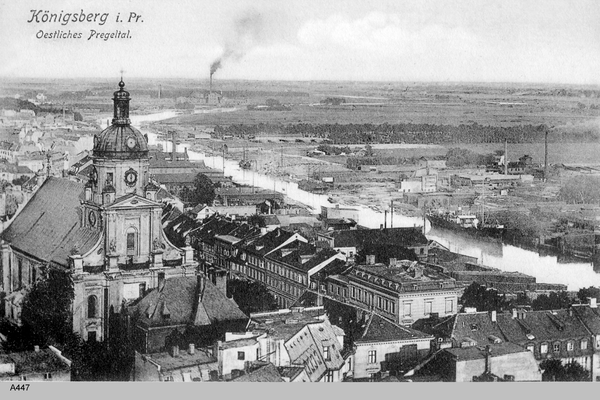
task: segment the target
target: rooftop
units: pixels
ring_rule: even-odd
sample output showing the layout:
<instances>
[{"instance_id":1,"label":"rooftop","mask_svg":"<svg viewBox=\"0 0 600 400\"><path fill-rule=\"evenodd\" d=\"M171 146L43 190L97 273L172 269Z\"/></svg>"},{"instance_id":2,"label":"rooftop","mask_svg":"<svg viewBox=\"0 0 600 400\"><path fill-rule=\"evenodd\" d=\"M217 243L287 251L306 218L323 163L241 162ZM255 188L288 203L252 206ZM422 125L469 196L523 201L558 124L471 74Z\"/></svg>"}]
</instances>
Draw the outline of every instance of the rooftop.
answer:
<instances>
[{"instance_id":1,"label":"rooftop","mask_svg":"<svg viewBox=\"0 0 600 400\"><path fill-rule=\"evenodd\" d=\"M443 350L446 352L453 355L457 361L463 361L485 359L487 353L486 346L471 346L473 347L457 348L450 348ZM529 352L525 348L513 343L502 343L498 344L489 345L490 353L489 353L492 358L513 354L524 353Z\"/></svg>"},{"instance_id":2,"label":"rooftop","mask_svg":"<svg viewBox=\"0 0 600 400\"><path fill-rule=\"evenodd\" d=\"M93 247L99 238L101 231L80 227L80 198L83 192L83 184L65 179L50 177L42 185L8 228L2 233L2 238L10 243L13 248L23 252L43 261L50 261L66 266L68 257L73 247L77 246L82 254Z\"/></svg>"},{"instance_id":3,"label":"rooftop","mask_svg":"<svg viewBox=\"0 0 600 400\"><path fill-rule=\"evenodd\" d=\"M180 348L179 355L175 357L167 352L154 353L144 357L147 357L153 361L160 365L162 371L169 371L203 364L216 363L217 359L200 349L195 350L194 354L190 354L186 351Z\"/></svg>"}]
</instances>

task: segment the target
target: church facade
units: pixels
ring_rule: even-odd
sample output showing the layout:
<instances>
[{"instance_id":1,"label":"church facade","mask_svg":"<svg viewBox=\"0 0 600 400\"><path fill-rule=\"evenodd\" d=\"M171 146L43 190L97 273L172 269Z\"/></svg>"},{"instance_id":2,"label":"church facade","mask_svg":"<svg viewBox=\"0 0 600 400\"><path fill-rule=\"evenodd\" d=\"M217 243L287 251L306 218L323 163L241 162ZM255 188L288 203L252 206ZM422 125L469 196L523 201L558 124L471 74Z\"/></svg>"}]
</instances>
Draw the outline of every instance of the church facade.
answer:
<instances>
[{"instance_id":1,"label":"church facade","mask_svg":"<svg viewBox=\"0 0 600 400\"><path fill-rule=\"evenodd\" d=\"M50 264L68 269L72 274L75 292L73 307L73 329L85 340L105 340L109 335L109 318L112 313L119 313L126 304L140 297L148 290L157 287L160 278L191 276L197 274L197 264L193 259L193 250L189 245L179 249L166 238L161 225L162 206L156 197L159 188L149 181L148 138L130 124L129 113L130 96L121 80L118 91L114 92L114 117L111 125L94 137L93 165L87 184L53 177L48 178L2 236L0 290L8 294L5 300L6 317L18 323L20 319L20 303L24 294L41 275L41 270Z\"/></svg>"}]
</instances>

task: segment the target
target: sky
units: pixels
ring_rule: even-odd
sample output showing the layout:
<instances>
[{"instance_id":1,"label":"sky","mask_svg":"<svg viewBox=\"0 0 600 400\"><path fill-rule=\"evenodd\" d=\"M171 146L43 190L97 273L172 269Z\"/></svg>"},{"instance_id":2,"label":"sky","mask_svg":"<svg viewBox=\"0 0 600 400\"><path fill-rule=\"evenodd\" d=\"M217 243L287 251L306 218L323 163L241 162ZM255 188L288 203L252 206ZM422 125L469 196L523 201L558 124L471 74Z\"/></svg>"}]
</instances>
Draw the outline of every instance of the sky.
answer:
<instances>
[{"instance_id":1,"label":"sky","mask_svg":"<svg viewBox=\"0 0 600 400\"><path fill-rule=\"evenodd\" d=\"M115 77L124 69L124 75L139 78L181 78L208 79L211 65L222 60L214 76L220 79L280 80L421 81L452 82L512 82L600 84L600 3L596 0L376 0L258 0L250 1L218 0L109 0L105 1L41 0L0 0L0 77L25 78ZM51 14L107 13L105 21L48 22L44 20L45 11ZM130 38L87 39L92 31L102 33L129 32ZM57 31L81 34L81 38L37 38ZM142 16L136 20L127 21L131 12Z\"/></svg>"}]
</instances>

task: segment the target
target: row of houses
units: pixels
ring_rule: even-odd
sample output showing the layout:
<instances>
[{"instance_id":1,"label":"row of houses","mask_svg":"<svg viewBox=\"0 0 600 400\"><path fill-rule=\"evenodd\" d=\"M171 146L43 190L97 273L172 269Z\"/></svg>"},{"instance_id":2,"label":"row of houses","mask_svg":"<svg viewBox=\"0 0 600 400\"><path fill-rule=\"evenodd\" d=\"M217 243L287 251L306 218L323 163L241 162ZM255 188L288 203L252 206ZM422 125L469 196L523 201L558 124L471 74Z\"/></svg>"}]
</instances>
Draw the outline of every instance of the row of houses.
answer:
<instances>
[{"instance_id":1,"label":"row of houses","mask_svg":"<svg viewBox=\"0 0 600 400\"><path fill-rule=\"evenodd\" d=\"M432 313L429 318L417 321L412 327L436 337L433 356L410 372L410 376L423 377L437 375L441 380L471 381L473 376L468 369L448 369L447 361L440 361L452 356L457 360L463 358L474 357L481 361L496 350L500 353L511 352L521 358L524 350L530 354L527 358L535 360L535 365L529 362L513 364L496 360L496 372L502 369L503 373L496 373L499 378L509 375L509 380L536 380L535 375L539 373L541 362L553 359L559 360L565 365L572 362L576 362L589 372L593 381L600 381L600 314L595 299L590 299L588 304L576 304L567 309L535 311L516 309L509 312L479 312L469 309L464 313L443 317Z\"/></svg>"}]
</instances>

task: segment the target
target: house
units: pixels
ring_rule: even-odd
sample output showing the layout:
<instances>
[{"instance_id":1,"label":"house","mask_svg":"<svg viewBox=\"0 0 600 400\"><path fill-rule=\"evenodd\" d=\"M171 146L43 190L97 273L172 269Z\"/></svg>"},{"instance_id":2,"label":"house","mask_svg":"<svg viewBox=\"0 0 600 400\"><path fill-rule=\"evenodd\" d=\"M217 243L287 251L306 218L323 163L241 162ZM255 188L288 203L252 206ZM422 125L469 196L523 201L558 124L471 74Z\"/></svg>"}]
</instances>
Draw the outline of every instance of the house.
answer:
<instances>
[{"instance_id":1,"label":"house","mask_svg":"<svg viewBox=\"0 0 600 400\"><path fill-rule=\"evenodd\" d=\"M370 247L374 245L396 247L413 250L420 259L426 259L428 252L428 241L420 228L388 228L384 229L368 229L346 230L335 231L318 234L318 240L327 242L331 248L341 252L349 259L353 258L357 252L366 247Z\"/></svg>"},{"instance_id":2,"label":"house","mask_svg":"<svg viewBox=\"0 0 600 400\"><path fill-rule=\"evenodd\" d=\"M457 311L458 301L463 289L455 280L437 270L417 262L391 260L390 264L375 264L357 265L346 275L348 279L348 302L361 307L376 310L379 314L397 323L404 325L410 325L414 322L431 314L446 315L454 315Z\"/></svg>"},{"instance_id":3,"label":"house","mask_svg":"<svg viewBox=\"0 0 600 400\"><path fill-rule=\"evenodd\" d=\"M131 325L134 347L142 354L151 354L167 351L174 346L185 348L190 342L197 346L211 344L227 331L239 331L244 329L248 321L248 317L240 310L233 300L228 298L219 288L224 289L223 285L215 285L203 275L187 276L167 279L160 275L158 287L152 290L136 303L128 308L128 313L131 317Z\"/></svg>"},{"instance_id":4,"label":"house","mask_svg":"<svg viewBox=\"0 0 600 400\"><path fill-rule=\"evenodd\" d=\"M35 346L34 350L8 353L0 353L0 381L71 381L71 372L70 361L61 356L58 351L56 352L50 348L44 349Z\"/></svg>"},{"instance_id":5,"label":"house","mask_svg":"<svg viewBox=\"0 0 600 400\"><path fill-rule=\"evenodd\" d=\"M550 310L544 311L528 311L515 309L511 312L500 313L494 312L472 312L462 313L443 318L432 315L428 318L416 322L412 327L436 336L438 348L460 348L509 342L520 346L531 352L538 363L548 359L559 359L565 364L571 361L576 361L587 370L593 372L593 360L594 352L592 335L573 309Z\"/></svg>"},{"instance_id":6,"label":"house","mask_svg":"<svg viewBox=\"0 0 600 400\"><path fill-rule=\"evenodd\" d=\"M441 350L411 371L405 375L405 377L422 380L427 380L431 378L448 382L500 381L519 382L540 382L542 378L542 373L532 353L520 346L512 343L501 343L482 346L475 346L463 348L449 348Z\"/></svg>"},{"instance_id":7,"label":"house","mask_svg":"<svg viewBox=\"0 0 600 400\"><path fill-rule=\"evenodd\" d=\"M394 374L399 374L403 371L407 371L428 355L434 337L404 326L394 323L372 311L367 320L363 331L354 341L355 351L352 357L352 365L351 372L353 381L368 380L374 380L383 372L390 372Z\"/></svg>"},{"instance_id":8,"label":"house","mask_svg":"<svg viewBox=\"0 0 600 400\"><path fill-rule=\"evenodd\" d=\"M302 368L302 372L290 371L295 381L324 382L342 382L348 374L350 353L343 349L344 331L330 323L322 307L286 309L272 312L252 314L248 330L257 333L264 332L268 333L259 342L261 346L259 352L261 361L269 362L278 367Z\"/></svg>"},{"instance_id":9,"label":"house","mask_svg":"<svg viewBox=\"0 0 600 400\"><path fill-rule=\"evenodd\" d=\"M159 352L151 354L141 354L135 350L135 364L133 374L133 381L188 382L196 382L217 381L217 360L208 351L201 349L196 349L194 344L190 344L186 351L180 350L177 345L173 346L169 352Z\"/></svg>"}]
</instances>

